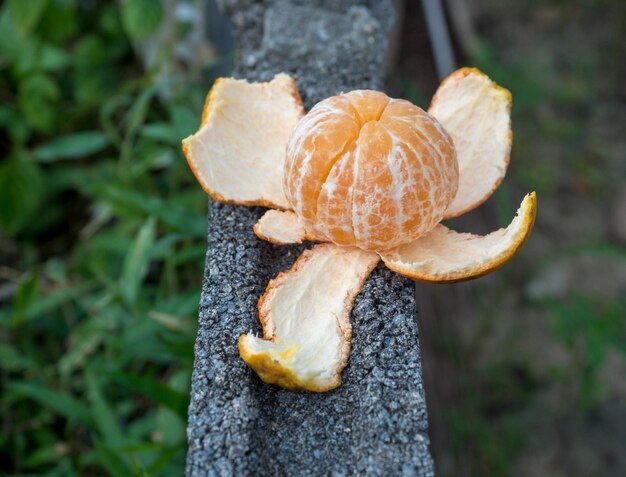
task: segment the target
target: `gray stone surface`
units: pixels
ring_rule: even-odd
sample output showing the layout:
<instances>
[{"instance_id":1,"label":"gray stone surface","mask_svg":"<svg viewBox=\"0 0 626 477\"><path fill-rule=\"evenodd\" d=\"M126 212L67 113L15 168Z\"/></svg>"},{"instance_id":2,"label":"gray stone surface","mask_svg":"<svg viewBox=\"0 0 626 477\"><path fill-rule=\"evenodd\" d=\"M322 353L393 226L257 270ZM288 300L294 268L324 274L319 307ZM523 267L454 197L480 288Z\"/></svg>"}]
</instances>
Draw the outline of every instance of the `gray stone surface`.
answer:
<instances>
[{"instance_id":1,"label":"gray stone surface","mask_svg":"<svg viewBox=\"0 0 626 477\"><path fill-rule=\"evenodd\" d=\"M256 239L251 228L263 210L209 202L208 245L189 412L187 476L240 476L271 475L306 476L381 475L432 476L433 465L429 450L413 284L379 265L358 297L352 315L353 331L352 352L339 389L323 394L288 391L262 383L237 355L237 336L250 330L261 333L255 305L270 279L292 265L305 246L279 247ZM295 75L307 107L330 95L359 88L382 89L386 31L392 20L391 8L383 1L370 2L375 10L368 8L368 2L319 0L306 2L223 0L221 5L230 15L237 30L238 52L236 75L257 80L268 79L281 70Z\"/></svg>"}]
</instances>

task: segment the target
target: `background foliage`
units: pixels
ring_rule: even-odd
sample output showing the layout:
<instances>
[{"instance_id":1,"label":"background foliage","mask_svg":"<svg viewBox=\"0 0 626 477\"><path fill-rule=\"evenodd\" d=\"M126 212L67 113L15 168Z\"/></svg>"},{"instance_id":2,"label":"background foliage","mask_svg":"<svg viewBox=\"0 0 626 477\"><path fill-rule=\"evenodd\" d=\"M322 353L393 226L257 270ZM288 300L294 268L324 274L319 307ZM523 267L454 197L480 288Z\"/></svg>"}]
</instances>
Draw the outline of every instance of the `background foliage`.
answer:
<instances>
[{"instance_id":1,"label":"background foliage","mask_svg":"<svg viewBox=\"0 0 626 477\"><path fill-rule=\"evenodd\" d=\"M206 198L188 171L180 150L180 140L196 129L204 97L221 62L211 45L181 52L181 38L192 37L193 13L178 12L185 21L171 22L170 2L158 0L5 0L0 7L0 475L182 475L186 448L185 427L196 320L205 249ZM423 349L433 348L424 358L424 369L433 368L445 390L427 388L430 409L443 408L441 419L431 416L431 435L444 435L433 447L441 475L625 475L623 444L626 439L626 224L626 103L623 92L626 63L621 61L626 35L626 4L620 0L466 0L480 41L465 56L464 63L480 68L513 92L514 154L507 180L485 206L454 228L485 232L508 222L525 191L536 189L539 196L539 214L533 236L518 258L497 273L471 283L428 288L434 303L447 305L437 317L419 315ZM424 25L415 24L420 3L405 0L404 37L390 83L396 94L425 107L435 87L431 51L414 51L427 41ZM197 59L193 69L183 59Z\"/></svg>"},{"instance_id":2,"label":"background foliage","mask_svg":"<svg viewBox=\"0 0 626 477\"><path fill-rule=\"evenodd\" d=\"M206 196L194 183L180 152L180 139L196 130L203 98L212 78L208 71L201 87L176 76L160 81L158 60L146 71L137 54L137 43L154 32L165 16L159 0L129 0L121 3L66 0L9 0L0 6L0 150L0 361L2 394L0 400L0 473L19 475L181 475L186 447L185 427L197 310L206 244Z\"/></svg>"},{"instance_id":3,"label":"background foliage","mask_svg":"<svg viewBox=\"0 0 626 477\"><path fill-rule=\"evenodd\" d=\"M457 230L485 233L508 224L525 192L538 191L538 217L530 240L513 260L497 272L475 281L434 287L420 286L419 321L431 439L438 475L461 477L475 475L504 476L626 476L626 378L626 104L624 92L626 29L626 3L620 0L446 0L459 63L480 68L498 83L511 90L513 97L513 148L506 180L483 206L450 223ZM414 19L420 16L420 2L405 2L405 28L398 57L400 94L425 107L437 84L429 49L418 46L428 41L424 26Z\"/></svg>"}]
</instances>

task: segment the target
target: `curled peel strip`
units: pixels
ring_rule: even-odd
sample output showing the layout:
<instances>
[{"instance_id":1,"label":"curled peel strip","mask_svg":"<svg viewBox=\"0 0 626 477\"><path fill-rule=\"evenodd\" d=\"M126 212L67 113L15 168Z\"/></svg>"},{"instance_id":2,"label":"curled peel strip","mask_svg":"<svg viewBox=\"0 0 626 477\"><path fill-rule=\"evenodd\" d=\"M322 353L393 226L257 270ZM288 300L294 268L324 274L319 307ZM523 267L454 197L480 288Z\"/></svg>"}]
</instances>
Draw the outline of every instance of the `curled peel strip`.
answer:
<instances>
[{"instance_id":1,"label":"curled peel strip","mask_svg":"<svg viewBox=\"0 0 626 477\"><path fill-rule=\"evenodd\" d=\"M338 387L341 383L341 372L347 363L350 349L351 331L350 315L356 297L361 291L366 279L379 261L377 254L330 244L320 244L304 252L289 271L280 274L270 282L265 293L259 301L259 314L263 329L263 339L249 334L242 335L239 339L239 350L243 359L259 376L263 381L291 389L295 388L321 392Z\"/></svg>"},{"instance_id":2,"label":"curled peel strip","mask_svg":"<svg viewBox=\"0 0 626 477\"><path fill-rule=\"evenodd\" d=\"M432 230L412 243L381 253L381 258L388 267L399 274L416 280L432 282L456 282L480 277L500 267L516 254L528 238L535 222L537 205L535 192L525 196L516 216L508 227L483 236L466 233L458 233L442 225L438 225Z\"/></svg>"}]
</instances>

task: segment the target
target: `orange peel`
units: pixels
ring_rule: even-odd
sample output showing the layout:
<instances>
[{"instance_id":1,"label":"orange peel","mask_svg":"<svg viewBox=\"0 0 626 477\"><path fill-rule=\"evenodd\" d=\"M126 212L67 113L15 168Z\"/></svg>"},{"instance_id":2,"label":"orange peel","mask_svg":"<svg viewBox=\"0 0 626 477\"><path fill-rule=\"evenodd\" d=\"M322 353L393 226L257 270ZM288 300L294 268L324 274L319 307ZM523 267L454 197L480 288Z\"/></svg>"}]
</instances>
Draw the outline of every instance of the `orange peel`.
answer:
<instances>
[{"instance_id":1,"label":"orange peel","mask_svg":"<svg viewBox=\"0 0 626 477\"><path fill-rule=\"evenodd\" d=\"M263 381L287 388L323 392L339 386L350 348L351 333L350 314L356 297L380 258L393 271L416 280L441 283L473 279L497 269L514 256L531 234L537 211L536 193L527 194L509 226L484 236L456 232L438 223L443 219L453 218L477 207L493 193L506 174L511 152L511 94L475 68L462 68L443 80L427 113L405 100L392 99L377 91L354 91L319 102L306 116L293 79L282 73L266 84L224 78L217 81L207 98L199 131L183 141L183 150L198 181L215 200L244 205L262 205L282 210L268 210L253 227L257 237L279 245L298 244L306 240L325 242L303 252L291 269L271 280L259 303L259 316L263 329L262 339L246 333L239 338L239 354Z\"/></svg>"},{"instance_id":2,"label":"orange peel","mask_svg":"<svg viewBox=\"0 0 626 477\"><path fill-rule=\"evenodd\" d=\"M409 244L381 253L381 257L388 268L404 276L421 281L447 283L473 279L484 275L498 268L511 259L528 239L535 222L537 206L536 194L534 192L525 196L514 219L507 227L483 236L466 233L458 233L442 225L438 225L426 235Z\"/></svg>"},{"instance_id":3,"label":"orange peel","mask_svg":"<svg viewBox=\"0 0 626 477\"><path fill-rule=\"evenodd\" d=\"M350 314L356 297L360 292L366 279L379 261L378 255L353 248L340 247L333 244L320 244L304 252L289 271L281 273L270 282L258 305L260 318L263 328L263 339L247 333L239 337L239 352L243 359L259 376L263 381L291 389L301 389L320 392L338 387L341 383L341 373L348 360L352 332Z\"/></svg>"},{"instance_id":4,"label":"orange peel","mask_svg":"<svg viewBox=\"0 0 626 477\"><path fill-rule=\"evenodd\" d=\"M444 127L451 135L456 149L459 168L459 185L456 195L446 211L444 219L457 217L477 207L489 198L503 180L510 161L512 138L511 122L510 118L512 99L511 93L495 83L487 76L475 68L462 68L449 75L441 84L432 100L429 111Z\"/></svg>"},{"instance_id":5,"label":"orange peel","mask_svg":"<svg viewBox=\"0 0 626 477\"><path fill-rule=\"evenodd\" d=\"M282 188L285 149L290 132L305 112L293 78L279 73L270 82L254 83L231 78L221 78L216 81L207 98L203 112L201 128L194 134L183 140L182 147L190 167L199 183L208 194L217 201L242 205L259 205L284 209L290 208Z\"/></svg>"},{"instance_id":6,"label":"orange peel","mask_svg":"<svg viewBox=\"0 0 626 477\"><path fill-rule=\"evenodd\" d=\"M260 218L253 229L256 236L262 239L277 245L299 244L303 242L307 236L304 226L295 213L291 211L281 211L270 209Z\"/></svg>"}]
</instances>

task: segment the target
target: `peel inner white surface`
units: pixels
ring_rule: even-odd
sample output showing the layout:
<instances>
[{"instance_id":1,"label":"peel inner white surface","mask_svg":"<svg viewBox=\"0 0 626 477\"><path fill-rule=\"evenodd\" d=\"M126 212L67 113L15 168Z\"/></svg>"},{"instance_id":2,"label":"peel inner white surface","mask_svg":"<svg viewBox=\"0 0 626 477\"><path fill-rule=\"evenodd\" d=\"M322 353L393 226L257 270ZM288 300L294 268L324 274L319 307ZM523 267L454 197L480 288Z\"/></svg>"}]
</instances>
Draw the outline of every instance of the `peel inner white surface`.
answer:
<instances>
[{"instance_id":1,"label":"peel inner white surface","mask_svg":"<svg viewBox=\"0 0 626 477\"><path fill-rule=\"evenodd\" d=\"M278 245L297 244L301 243L306 239L306 234L304 226L296 214L291 211L268 210L259 220L254 227L254 232L259 238Z\"/></svg>"},{"instance_id":2,"label":"peel inner white surface","mask_svg":"<svg viewBox=\"0 0 626 477\"><path fill-rule=\"evenodd\" d=\"M510 115L511 109L511 95L509 91L499 86L475 68L462 68L445 79L439 87L432 101L429 111L446 129L452 137L456 149L459 168L459 186L455 197L446 212L444 219L456 217L474 209L491 196L504 177L509 164L512 136Z\"/></svg>"},{"instance_id":3,"label":"peel inner white surface","mask_svg":"<svg viewBox=\"0 0 626 477\"><path fill-rule=\"evenodd\" d=\"M389 268L405 276L418 280L437 282L454 282L479 277L494 270L508 261L521 247L529 236L535 221L536 211L536 197L534 192L525 197L515 217L508 227L493 232L484 236L480 236L468 233L458 233L442 225L438 225L424 236L409 244L395 248L381 254L381 258Z\"/></svg>"},{"instance_id":4,"label":"peel inner white surface","mask_svg":"<svg viewBox=\"0 0 626 477\"><path fill-rule=\"evenodd\" d=\"M264 381L288 388L297 388L315 391L327 391L341 384L341 372L347 362L350 348L351 332L350 315L354 302L366 279L379 261L377 254L363 251L355 248L345 248L330 244L320 244L304 252L290 270L281 274L269 284L266 292L259 302L260 319L263 325L264 337L260 338L249 334L242 335L239 340L239 350L242 357Z\"/></svg>"},{"instance_id":5,"label":"peel inner white surface","mask_svg":"<svg viewBox=\"0 0 626 477\"><path fill-rule=\"evenodd\" d=\"M198 132L183 141L183 147L192 170L203 188L216 200L244 205L261 205L287 209L291 208L284 194L282 185L286 146L292 129L304 113L293 78L280 73L272 81L265 83L252 83L231 78L222 78L216 82L208 97L203 123Z\"/></svg>"}]
</instances>

